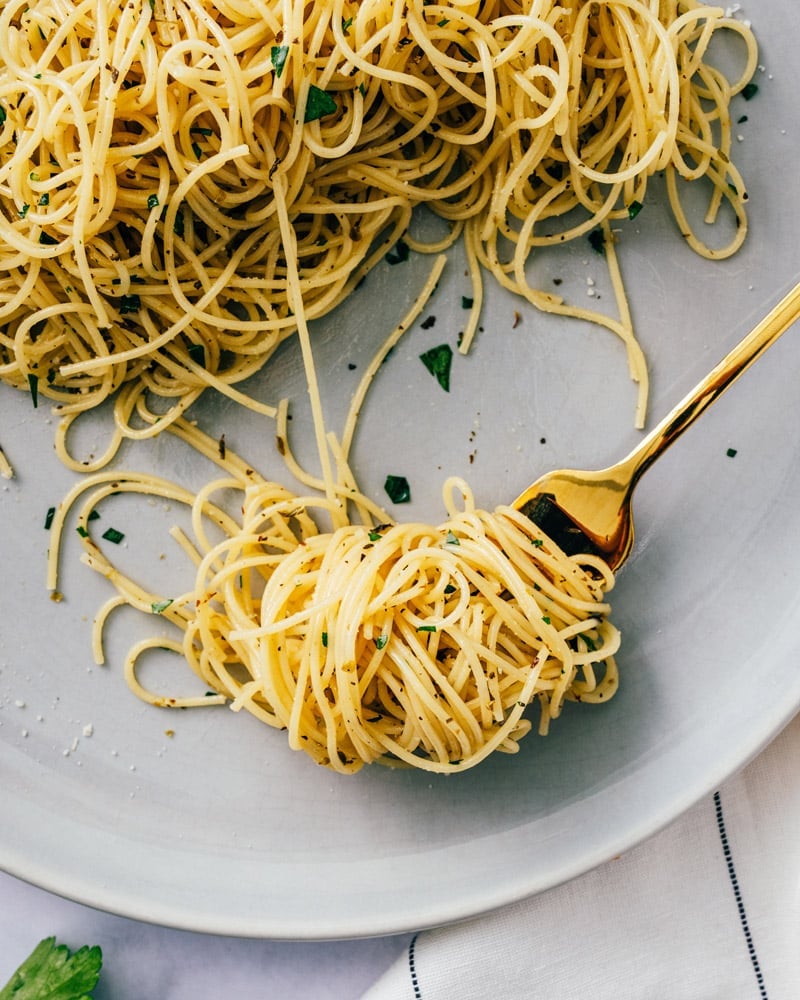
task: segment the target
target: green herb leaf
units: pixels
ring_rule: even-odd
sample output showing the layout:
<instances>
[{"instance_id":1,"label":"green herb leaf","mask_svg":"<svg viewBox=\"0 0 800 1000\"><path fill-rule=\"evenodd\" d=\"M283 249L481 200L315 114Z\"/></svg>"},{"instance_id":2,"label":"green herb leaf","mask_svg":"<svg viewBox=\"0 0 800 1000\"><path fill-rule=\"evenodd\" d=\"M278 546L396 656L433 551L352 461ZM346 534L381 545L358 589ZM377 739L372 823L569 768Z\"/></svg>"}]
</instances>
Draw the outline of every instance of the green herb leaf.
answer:
<instances>
[{"instance_id":1,"label":"green herb leaf","mask_svg":"<svg viewBox=\"0 0 800 1000\"><path fill-rule=\"evenodd\" d=\"M195 156L197 160L201 159L203 154L201 148L197 142L192 142L192 149Z\"/></svg>"},{"instance_id":2,"label":"green herb leaf","mask_svg":"<svg viewBox=\"0 0 800 1000\"><path fill-rule=\"evenodd\" d=\"M451 347L447 344L442 344L427 351L420 355L420 359L431 374L435 376L439 384L445 391L449 391L450 383L450 375L453 353Z\"/></svg>"},{"instance_id":3,"label":"green herb leaf","mask_svg":"<svg viewBox=\"0 0 800 1000\"><path fill-rule=\"evenodd\" d=\"M39 376L34 373L28 373L27 380L28 378L29 390L34 408L38 408L38 392Z\"/></svg>"},{"instance_id":4,"label":"green herb leaf","mask_svg":"<svg viewBox=\"0 0 800 1000\"><path fill-rule=\"evenodd\" d=\"M151 609L154 614L161 614L173 604L173 598L151 603Z\"/></svg>"},{"instance_id":5,"label":"green herb leaf","mask_svg":"<svg viewBox=\"0 0 800 1000\"><path fill-rule=\"evenodd\" d=\"M55 507L48 508L44 522L44 529L48 531L51 527L56 511Z\"/></svg>"},{"instance_id":6,"label":"green herb leaf","mask_svg":"<svg viewBox=\"0 0 800 1000\"><path fill-rule=\"evenodd\" d=\"M102 538L114 544L119 544L124 538L124 533L123 533L112 527L110 527L103 533Z\"/></svg>"},{"instance_id":7,"label":"green herb leaf","mask_svg":"<svg viewBox=\"0 0 800 1000\"><path fill-rule=\"evenodd\" d=\"M148 196L147 205L148 209L152 209L159 206L159 199L157 194L152 194Z\"/></svg>"},{"instance_id":8,"label":"green herb leaf","mask_svg":"<svg viewBox=\"0 0 800 1000\"><path fill-rule=\"evenodd\" d=\"M457 591L457 589L455 585L449 584L444 587L444 592L447 596Z\"/></svg>"},{"instance_id":9,"label":"green herb leaf","mask_svg":"<svg viewBox=\"0 0 800 1000\"><path fill-rule=\"evenodd\" d=\"M370 531L368 537L371 542L375 542L381 539L382 535L376 531Z\"/></svg>"},{"instance_id":10,"label":"green herb leaf","mask_svg":"<svg viewBox=\"0 0 800 1000\"><path fill-rule=\"evenodd\" d=\"M393 265L407 261L410 255L410 247L402 240L398 240L393 250L386 254L386 259L389 264Z\"/></svg>"},{"instance_id":11,"label":"green herb leaf","mask_svg":"<svg viewBox=\"0 0 800 1000\"><path fill-rule=\"evenodd\" d=\"M5 109L1 104L0 107L0 125L4 124L6 120L7 116Z\"/></svg>"},{"instance_id":12,"label":"green herb leaf","mask_svg":"<svg viewBox=\"0 0 800 1000\"><path fill-rule=\"evenodd\" d=\"M635 200L629 204L628 209L628 216L630 220L633 220L639 213L642 209L644 205L640 202Z\"/></svg>"},{"instance_id":13,"label":"green herb leaf","mask_svg":"<svg viewBox=\"0 0 800 1000\"><path fill-rule=\"evenodd\" d=\"M120 299L120 313L122 314L139 312L141 308L141 302L139 294L123 294Z\"/></svg>"},{"instance_id":14,"label":"green herb leaf","mask_svg":"<svg viewBox=\"0 0 800 1000\"><path fill-rule=\"evenodd\" d=\"M759 89L757 84L750 82L744 86L741 92L744 99L749 101L757 94Z\"/></svg>"},{"instance_id":15,"label":"green herb leaf","mask_svg":"<svg viewBox=\"0 0 800 1000\"><path fill-rule=\"evenodd\" d=\"M593 250L601 255L605 255L605 239L604 234L601 228L596 228L589 233L587 238Z\"/></svg>"},{"instance_id":16,"label":"green herb leaf","mask_svg":"<svg viewBox=\"0 0 800 1000\"><path fill-rule=\"evenodd\" d=\"M423 632L434 633L437 631L437 627L432 625L423 625L417 627L417 632Z\"/></svg>"},{"instance_id":17,"label":"green herb leaf","mask_svg":"<svg viewBox=\"0 0 800 1000\"><path fill-rule=\"evenodd\" d=\"M39 197L38 204L41 206L49 206L49 193L45 192Z\"/></svg>"},{"instance_id":18,"label":"green herb leaf","mask_svg":"<svg viewBox=\"0 0 800 1000\"><path fill-rule=\"evenodd\" d=\"M447 544L459 546L460 542L459 538L454 534L452 530L448 530L447 534L445 538L445 543Z\"/></svg>"},{"instance_id":19,"label":"green herb leaf","mask_svg":"<svg viewBox=\"0 0 800 1000\"><path fill-rule=\"evenodd\" d=\"M406 477L393 475L388 475L384 484L384 488L391 500L395 503L402 503L409 502L411 498L410 487Z\"/></svg>"},{"instance_id":20,"label":"green herb leaf","mask_svg":"<svg viewBox=\"0 0 800 1000\"><path fill-rule=\"evenodd\" d=\"M26 216L31 206L27 203L24 203L18 212L19 219L24 219Z\"/></svg>"},{"instance_id":21,"label":"green herb leaf","mask_svg":"<svg viewBox=\"0 0 800 1000\"><path fill-rule=\"evenodd\" d=\"M271 60L276 76L280 79L289 53L289 45L283 45L281 46L273 46L271 49Z\"/></svg>"},{"instance_id":22,"label":"green herb leaf","mask_svg":"<svg viewBox=\"0 0 800 1000\"><path fill-rule=\"evenodd\" d=\"M325 631L323 631L321 636L322 646L326 648L327 648L328 644L328 633Z\"/></svg>"},{"instance_id":23,"label":"green herb leaf","mask_svg":"<svg viewBox=\"0 0 800 1000\"><path fill-rule=\"evenodd\" d=\"M91 1000L91 992L97 984L102 964L102 953L98 946L91 947L85 946L72 953L65 945L57 945L54 936L41 941L26 960L20 966L0 993L0 1000Z\"/></svg>"},{"instance_id":24,"label":"green herb leaf","mask_svg":"<svg viewBox=\"0 0 800 1000\"><path fill-rule=\"evenodd\" d=\"M471 309L474 303L474 299L470 297L462 296L461 300L462 308L467 309Z\"/></svg>"},{"instance_id":25,"label":"green herb leaf","mask_svg":"<svg viewBox=\"0 0 800 1000\"><path fill-rule=\"evenodd\" d=\"M543 616L542 619L543 623L549 625L551 624L551 620L549 616Z\"/></svg>"},{"instance_id":26,"label":"green herb leaf","mask_svg":"<svg viewBox=\"0 0 800 1000\"><path fill-rule=\"evenodd\" d=\"M344 35L348 34L353 22L353 18L351 17L346 19L342 17L341 21L342 31Z\"/></svg>"},{"instance_id":27,"label":"green herb leaf","mask_svg":"<svg viewBox=\"0 0 800 1000\"><path fill-rule=\"evenodd\" d=\"M378 650L383 649L386 645L388 641L388 635L382 634L376 638L375 643Z\"/></svg>"},{"instance_id":28,"label":"green herb leaf","mask_svg":"<svg viewBox=\"0 0 800 1000\"><path fill-rule=\"evenodd\" d=\"M85 527L79 524L76 528L77 532L81 538L85 538L89 537L89 534Z\"/></svg>"},{"instance_id":29,"label":"green herb leaf","mask_svg":"<svg viewBox=\"0 0 800 1000\"><path fill-rule=\"evenodd\" d=\"M726 452L727 457L731 458L735 457L737 453L737 449L732 448L728 448Z\"/></svg>"},{"instance_id":30,"label":"green herb leaf","mask_svg":"<svg viewBox=\"0 0 800 1000\"><path fill-rule=\"evenodd\" d=\"M40 233L39 240L40 245L47 245L52 246L57 245L59 241L53 237L49 234L44 231Z\"/></svg>"},{"instance_id":31,"label":"green herb leaf","mask_svg":"<svg viewBox=\"0 0 800 1000\"><path fill-rule=\"evenodd\" d=\"M333 97L325 91L312 84L309 89L303 122L307 123L318 120L337 111L338 106Z\"/></svg>"}]
</instances>

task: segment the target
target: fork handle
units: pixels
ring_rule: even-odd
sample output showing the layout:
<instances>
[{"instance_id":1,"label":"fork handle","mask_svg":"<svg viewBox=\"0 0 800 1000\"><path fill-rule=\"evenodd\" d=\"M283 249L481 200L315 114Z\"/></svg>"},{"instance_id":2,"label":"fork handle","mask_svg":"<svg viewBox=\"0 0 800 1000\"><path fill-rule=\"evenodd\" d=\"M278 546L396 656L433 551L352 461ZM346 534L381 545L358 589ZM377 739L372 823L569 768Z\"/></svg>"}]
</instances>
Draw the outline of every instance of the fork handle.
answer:
<instances>
[{"instance_id":1,"label":"fork handle","mask_svg":"<svg viewBox=\"0 0 800 1000\"><path fill-rule=\"evenodd\" d=\"M672 409L619 464L619 468L627 470L631 490L644 472L697 418L785 332L800 315L800 283L798 283L707 376Z\"/></svg>"}]
</instances>

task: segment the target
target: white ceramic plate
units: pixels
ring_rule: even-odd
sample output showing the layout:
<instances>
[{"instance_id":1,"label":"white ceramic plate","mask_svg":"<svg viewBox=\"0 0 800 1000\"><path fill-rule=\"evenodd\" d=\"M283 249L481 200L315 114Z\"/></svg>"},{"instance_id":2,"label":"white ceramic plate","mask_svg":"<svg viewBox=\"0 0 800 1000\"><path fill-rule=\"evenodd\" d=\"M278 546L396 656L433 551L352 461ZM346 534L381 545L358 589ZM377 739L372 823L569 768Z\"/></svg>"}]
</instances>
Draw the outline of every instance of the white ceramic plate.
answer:
<instances>
[{"instance_id":1,"label":"white ceramic plate","mask_svg":"<svg viewBox=\"0 0 800 1000\"><path fill-rule=\"evenodd\" d=\"M443 778L376 767L344 780L289 752L281 735L224 709L169 713L142 705L128 692L120 673L121 655L142 624L132 615L113 622L109 667L92 667L89 647L90 619L107 590L67 549L62 580L65 602L54 605L44 587L45 512L73 481L51 454L52 424L45 407L34 411L27 396L0 386L1 440L18 473L0 492L2 623L0 627L0 863L10 872L72 898L127 915L185 928L281 938L345 937L399 931L463 918L552 886L621 852L668 822L748 760L787 722L800 704L800 507L800 391L800 329L790 332L646 477L637 494L638 543L614 593L615 620L623 630L621 694L605 707L569 706L547 740L531 736L517 757L496 756L470 773ZM446 474L465 474L484 507L510 499L548 466L603 466L626 452L638 437L632 426L634 395L620 346L608 333L525 311L513 330L513 303L490 283L483 331L469 357L455 359L450 394L443 393L417 360L422 350L457 337L467 279L455 258L429 310L438 320L432 329L415 328L382 371L368 404L354 456L363 487L378 498L387 472L408 475L415 502L399 516L441 518L440 487ZM638 219L624 227L618 247L653 379L652 417L665 413L797 278L800 201L795 162L799 138L789 0L764 0L747 8L762 41L758 97L736 102L737 158L748 181L752 229L745 249L728 263L706 264L683 245L654 190ZM330 423L338 428L346 400L367 358L421 285L428 260L416 258L374 277L346 307L315 331ZM126 532L125 562L178 588L188 569L165 531L179 512L115 501L102 515ZM205 402L198 417L265 472L282 477L271 427L218 400ZM540 261L543 275L582 302L590 285L610 304L602 260L585 244ZM265 400L290 387L300 450L313 463L299 359L290 346L253 388ZM166 440L126 452L122 464L154 467L199 484L208 474L184 449ZM96 422L81 442L89 451L98 448L106 431Z\"/></svg>"}]
</instances>

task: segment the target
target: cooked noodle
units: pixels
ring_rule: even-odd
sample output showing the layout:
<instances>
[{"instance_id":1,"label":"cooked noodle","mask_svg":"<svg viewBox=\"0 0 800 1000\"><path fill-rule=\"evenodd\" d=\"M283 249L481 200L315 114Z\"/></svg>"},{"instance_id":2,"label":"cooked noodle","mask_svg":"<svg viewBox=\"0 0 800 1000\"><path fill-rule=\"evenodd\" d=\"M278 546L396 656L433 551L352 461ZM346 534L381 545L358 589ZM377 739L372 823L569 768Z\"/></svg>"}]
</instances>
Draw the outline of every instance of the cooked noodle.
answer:
<instances>
[{"instance_id":1,"label":"cooked noodle","mask_svg":"<svg viewBox=\"0 0 800 1000\"><path fill-rule=\"evenodd\" d=\"M632 330L610 226L643 203L649 177L663 169L679 229L694 250L716 258L734 252L746 235L745 187L731 160L730 101L756 69L756 49L751 30L716 9L685 0L609 0L558 5L550 0L434 3L334 0L330 3L186 0L5 0L0 24L0 380L53 400L68 418L116 394L115 419L123 435L155 435L211 386L269 416L274 407L247 399L235 386L259 368L297 323L325 315L344 299L402 236L414 249L440 251L463 234L475 299L460 347L467 350L478 326L484 270L538 308L601 323L623 339L640 392L636 423L643 423L647 369ZM618 305L618 317L574 305L532 285L528 264L535 250L587 235L602 226ZM728 203L738 219L735 234L725 247L706 247L682 211L682 179L711 182L708 222ZM742 75L731 83L707 61L708 43L721 26L745 40ZM447 236L427 248L408 232L417 205L426 205L451 226ZM155 394L175 402L157 425L131 425L140 395Z\"/></svg>"}]
</instances>

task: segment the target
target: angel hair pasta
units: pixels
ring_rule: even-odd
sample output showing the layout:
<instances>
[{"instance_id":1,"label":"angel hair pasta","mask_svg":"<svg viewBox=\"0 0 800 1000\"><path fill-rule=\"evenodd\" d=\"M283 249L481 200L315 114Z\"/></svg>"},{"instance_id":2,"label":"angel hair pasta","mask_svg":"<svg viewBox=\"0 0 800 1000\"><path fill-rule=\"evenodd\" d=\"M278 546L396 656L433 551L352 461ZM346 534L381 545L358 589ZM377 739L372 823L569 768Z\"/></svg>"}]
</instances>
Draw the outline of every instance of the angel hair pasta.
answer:
<instances>
[{"instance_id":1,"label":"angel hair pasta","mask_svg":"<svg viewBox=\"0 0 800 1000\"><path fill-rule=\"evenodd\" d=\"M536 307L600 322L624 339L642 393L637 421L642 424L646 375L612 250L610 223L640 208L653 172L664 171L679 231L696 251L717 258L734 252L746 235L746 187L731 161L730 100L748 81L756 66L756 47L749 27L693 0L513 0L275 2L262 0L5 0L0 11L0 380L55 402L67 420L124 389L115 419L130 431L131 396L152 392L175 403L146 433L157 434L210 386L244 402L235 385L259 368L303 317L322 317L338 304L402 236L413 249L440 251L463 234L474 288L473 308L461 347L466 350L477 327L484 270ZM603 226L620 310L616 317L568 304L532 285L527 268L532 251L583 236ZM704 180L710 188L707 222L727 203L739 222L728 245L707 247L680 206L682 180ZM710 40L722 28L744 40L742 73L732 82L707 59ZM413 209L425 204L450 227L436 246L424 246L408 234Z\"/></svg>"}]
</instances>

